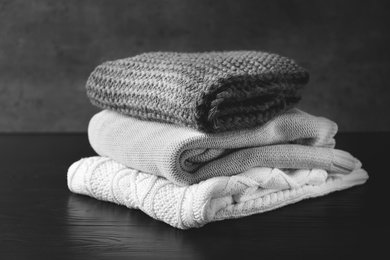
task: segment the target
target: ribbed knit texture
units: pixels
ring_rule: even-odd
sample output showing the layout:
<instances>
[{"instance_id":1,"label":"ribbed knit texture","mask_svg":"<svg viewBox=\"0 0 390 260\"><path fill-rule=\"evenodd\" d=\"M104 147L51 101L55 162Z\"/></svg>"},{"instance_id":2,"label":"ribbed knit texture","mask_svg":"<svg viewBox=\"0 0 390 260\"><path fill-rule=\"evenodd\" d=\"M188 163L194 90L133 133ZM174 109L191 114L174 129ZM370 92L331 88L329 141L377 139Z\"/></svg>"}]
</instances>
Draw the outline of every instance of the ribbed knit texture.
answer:
<instances>
[{"instance_id":1,"label":"ribbed knit texture","mask_svg":"<svg viewBox=\"0 0 390 260\"><path fill-rule=\"evenodd\" d=\"M292 170L285 171L262 167L256 167L232 177L217 177L189 186L178 186L162 177L137 171L127 167L108 158L100 157L90 157L78 161L71 165L68 171L68 187L72 192L89 196L101 200L115 203L131 208L140 209L153 218L163 221L177 228L184 229L200 227L210 222L242 217L271 210L309 198L325 195L331 192L348 188L365 183L368 178L367 173L362 169L357 169L348 174L332 174L320 169Z\"/></svg>"},{"instance_id":2,"label":"ribbed knit texture","mask_svg":"<svg viewBox=\"0 0 390 260\"><path fill-rule=\"evenodd\" d=\"M211 133L246 128L263 124L278 114L292 107L300 101L301 97L300 91L307 83L309 79L309 73L291 59L270 53L253 51L228 51L224 52L188 53L161 52L141 54L133 57L103 63L92 72L86 84L87 94L93 104L101 108L109 109L144 120L150 120L171 123L192 128Z\"/></svg>"},{"instance_id":3,"label":"ribbed knit texture","mask_svg":"<svg viewBox=\"0 0 390 260\"><path fill-rule=\"evenodd\" d=\"M316 168L339 173L348 173L360 167L361 163L347 152L334 149L335 143L334 136L337 131L337 124L323 117L316 117L294 108L268 121L265 125L246 129L215 134L207 134L190 128L164 123L141 120L108 110L104 110L94 115L89 124L88 135L91 146L99 155L111 158L125 166L145 172L164 177L178 185L190 185L212 177L221 176L231 176L257 166L281 168L308 169Z\"/></svg>"}]
</instances>

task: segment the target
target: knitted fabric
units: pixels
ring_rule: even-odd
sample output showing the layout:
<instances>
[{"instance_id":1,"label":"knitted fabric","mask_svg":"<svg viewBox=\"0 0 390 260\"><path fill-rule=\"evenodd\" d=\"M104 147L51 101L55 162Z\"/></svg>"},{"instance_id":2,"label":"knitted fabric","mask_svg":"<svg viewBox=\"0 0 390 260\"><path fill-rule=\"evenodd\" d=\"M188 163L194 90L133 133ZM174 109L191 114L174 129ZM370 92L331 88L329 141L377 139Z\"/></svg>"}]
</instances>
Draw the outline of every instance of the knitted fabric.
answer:
<instances>
[{"instance_id":1,"label":"knitted fabric","mask_svg":"<svg viewBox=\"0 0 390 260\"><path fill-rule=\"evenodd\" d=\"M190 185L212 177L235 175L256 166L282 168L307 169L318 168L332 172L347 173L361 166L360 162L347 152L331 148L335 146L334 136L337 131L337 124L325 118L313 116L294 108L268 121L265 125L245 129L215 134L207 134L190 128L164 123L141 120L108 110L104 110L93 116L89 124L88 131L89 140L92 147L100 156L110 157L116 161L134 169L164 177L178 185Z\"/></svg>"},{"instance_id":2,"label":"knitted fabric","mask_svg":"<svg viewBox=\"0 0 390 260\"><path fill-rule=\"evenodd\" d=\"M171 53L167 52L145 53L129 58L106 62L96 67L90 76L86 84L87 94L92 104L101 108L114 110L140 119L166 122L188 127L211 133L246 128L265 123L276 115L292 107L300 101L301 97L300 91L307 83L309 79L309 73L290 59L275 54L252 51L231 51L229 52L183 53Z\"/></svg>"},{"instance_id":3,"label":"knitted fabric","mask_svg":"<svg viewBox=\"0 0 390 260\"><path fill-rule=\"evenodd\" d=\"M320 196L339 190L346 189L366 182L368 175L363 169L359 168L348 174L333 174L320 169L283 171L276 169L256 167L237 175L230 177L217 177L189 186L178 186L161 177L131 169L108 158L100 157L90 157L78 161L71 165L68 171L68 187L72 192L89 196L101 200L116 203L130 208L139 209L155 219L163 221L177 228L184 229L200 227L210 222L242 217L271 210L309 198Z\"/></svg>"}]
</instances>

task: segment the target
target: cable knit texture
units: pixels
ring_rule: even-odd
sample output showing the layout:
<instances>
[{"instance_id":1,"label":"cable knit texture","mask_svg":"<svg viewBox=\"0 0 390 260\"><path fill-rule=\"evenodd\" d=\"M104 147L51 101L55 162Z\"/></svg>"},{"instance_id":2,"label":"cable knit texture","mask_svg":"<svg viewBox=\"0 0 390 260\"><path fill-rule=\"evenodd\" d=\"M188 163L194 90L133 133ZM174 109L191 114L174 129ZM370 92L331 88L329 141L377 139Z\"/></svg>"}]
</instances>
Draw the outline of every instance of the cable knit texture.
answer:
<instances>
[{"instance_id":1,"label":"cable knit texture","mask_svg":"<svg viewBox=\"0 0 390 260\"><path fill-rule=\"evenodd\" d=\"M87 94L93 104L101 108L114 110L141 119L171 123L200 130L204 132L212 133L245 128L263 124L278 114L292 107L300 101L301 97L300 91L307 83L309 79L309 72L290 59L276 54L254 51L226 51L224 52L189 53L162 52L146 53L129 58L106 62L97 67L91 74L86 84Z\"/></svg>"},{"instance_id":2,"label":"cable knit texture","mask_svg":"<svg viewBox=\"0 0 390 260\"><path fill-rule=\"evenodd\" d=\"M130 208L139 209L155 219L163 221L176 228L184 229L200 227L210 222L242 217L271 210L309 198L325 195L331 192L348 188L365 183L368 178L367 172L360 168L348 174L332 174L320 169L283 170L261 167L256 167L232 177L215 177L190 186L178 186L162 177L141 172L127 167L108 158L102 157L91 157L82 159L71 165L68 171L68 187L72 192L89 196L101 200L116 203Z\"/></svg>"},{"instance_id":3,"label":"cable knit texture","mask_svg":"<svg viewBox=\"0 0 390 260\"><path fill-rule=\"evenodd\" d=\"M293 108L267 122L266 124L252 128L214 134L209 134L193 129L165 123L141 120L108 110L104 110L94 115L89 124L88 133L90 143L94 150L101 156L109 157L128 167L159 176L163 176L177 185L190 185L212 177L221 176L231 176L242 172L256 166L282 168L307 169L317 168L326 170L331 172L348 173L360 167L361 163L347 152L334 149L335 143L334 136L337 131L337 124L325 118L312 116L298 109Z\"/></svg>"}]
</instances>

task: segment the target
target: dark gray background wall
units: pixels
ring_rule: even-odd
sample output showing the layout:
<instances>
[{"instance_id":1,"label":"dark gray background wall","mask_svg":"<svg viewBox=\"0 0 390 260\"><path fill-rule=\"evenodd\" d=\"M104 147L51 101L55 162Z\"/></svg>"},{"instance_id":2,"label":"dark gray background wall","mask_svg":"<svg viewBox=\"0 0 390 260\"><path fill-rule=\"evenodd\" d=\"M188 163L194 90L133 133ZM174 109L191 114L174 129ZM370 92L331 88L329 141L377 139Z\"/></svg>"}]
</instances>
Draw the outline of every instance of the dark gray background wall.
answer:
<instances>
[{"instance_id":1,"label":"dark gray background wall","mask_svg":"<svg viewBox=\"0 0 390 260\"><path fill-rule=\"evenodd\" d=\"M103 61L122 58L149 51L198 51L251 49L278 53L294 59L310 71L311 78L299 107L310 113L327 117L337 122L341 131L373 131L390 130L390 87L388 82L390 59L390 38L388 24L390 20L389 1L291 0L227 0L223 1L191 0L158 0L154 1L120 0L14 0L10 1L0 0L0 132L85 132L90 117L99 110L91 105L86 97L84 87L90 72Z\"/></svg>"}]
</instances>

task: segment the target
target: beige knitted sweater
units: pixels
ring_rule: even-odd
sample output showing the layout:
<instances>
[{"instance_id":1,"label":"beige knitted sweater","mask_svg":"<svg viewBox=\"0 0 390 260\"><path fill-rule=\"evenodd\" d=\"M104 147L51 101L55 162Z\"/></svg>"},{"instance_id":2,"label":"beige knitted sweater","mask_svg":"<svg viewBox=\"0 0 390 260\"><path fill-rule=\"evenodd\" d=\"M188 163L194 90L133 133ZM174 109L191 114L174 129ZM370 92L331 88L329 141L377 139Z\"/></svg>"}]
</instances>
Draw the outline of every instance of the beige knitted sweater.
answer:
<instances>
[{"instance_id":1,"label":"beige knitted sweater","mask_svg":"<svg viewBox=\"0 0 390 260\"><path fill-rule=\"evenodd\" d=\"M89 141L94 150L101 156L109 157L125 166L158 176L162 176L178 185L189 185L217 176L231 176L257 166L266 167L302 169L322 169L334 173L348 173L360 167L361 163L347 152L334 149L335 143L334 136L337 131L337 124L325 118L313 116L294 108L272 119L264 125L248 129L215 134L208 134L193 129L165 123L146 121L123 115L113 111L105 110L98 113L91 119L88 130Z\"/></svg>"}]
</instances>

